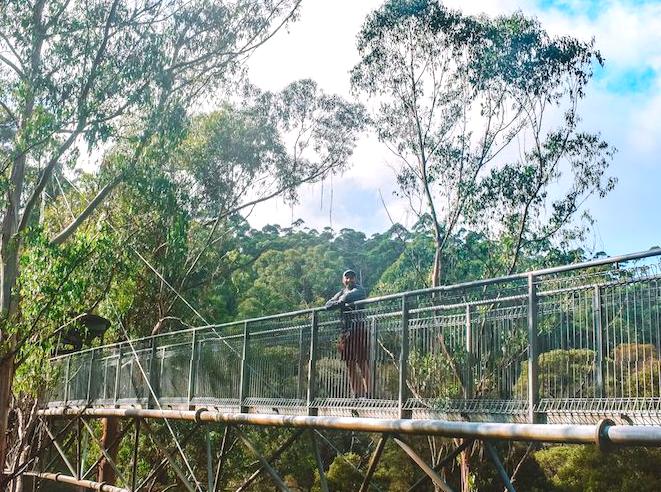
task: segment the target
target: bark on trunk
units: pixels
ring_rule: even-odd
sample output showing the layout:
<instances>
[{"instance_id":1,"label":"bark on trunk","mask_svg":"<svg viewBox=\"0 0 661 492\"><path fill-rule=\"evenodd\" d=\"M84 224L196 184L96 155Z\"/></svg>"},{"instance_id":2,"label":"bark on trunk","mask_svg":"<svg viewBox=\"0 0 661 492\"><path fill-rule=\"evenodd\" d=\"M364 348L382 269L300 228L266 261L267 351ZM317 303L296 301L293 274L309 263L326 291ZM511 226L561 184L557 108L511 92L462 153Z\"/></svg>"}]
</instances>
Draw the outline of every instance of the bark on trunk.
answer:
<instances>
[{"instance_id":1,"label":"bark on trunk","mask_svg":"<svg viewBox=\"0 0 661 492\"><path fill-rule=\"evenodd\" d=\"M14 357L12 356L0 361L0 468L0 475L4 474L8 440L8 421L11 398L11 391L14 373Z\"/></svg>"},{"instance_id":2,"label":"bark on trunk","mask_svg":"<svg viewBox=\"0 0 661 492\"><path fill-rule=\"evenodd\" d=\"M102 428L102 434L101 443L104 448L108 450L108 454L115 463L120 443L118 442L111 446L111 445L116 439L119 432L119 418L103 418L101 422ZM104 456L99 463L98 468L98 482L104 482L110 485L114 485L116 481L116 475L110 463Z\"/></svg>"}]
</instances>

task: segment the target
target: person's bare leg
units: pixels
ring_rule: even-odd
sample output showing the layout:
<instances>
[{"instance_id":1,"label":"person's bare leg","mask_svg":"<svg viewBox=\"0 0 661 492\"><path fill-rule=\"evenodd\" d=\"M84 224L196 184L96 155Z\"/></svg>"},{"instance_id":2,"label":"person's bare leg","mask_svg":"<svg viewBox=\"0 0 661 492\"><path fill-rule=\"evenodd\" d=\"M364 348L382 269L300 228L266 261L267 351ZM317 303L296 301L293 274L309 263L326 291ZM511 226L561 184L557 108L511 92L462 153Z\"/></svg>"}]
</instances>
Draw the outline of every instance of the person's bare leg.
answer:
<instances>
[{"instance_id":1,"label":"person's bare leg","mask_svg":"<svg viewBox=\"0 0 661 492\"><path fill-rule=\"evenodd\" d=\"M361 390L363 386L363 381L358 369L356 361L348 360L347 363L347 368L349 371L349 383L354 397L359 398L365 394Z\"/></svg>"},{"instance_id":2,"label":"person's bare leg","mask_svg":"<svg viewBox=\"0 0 661 492\"><path fill-rule=\"evenodd\" d=\"M347 360L349 361L345 361L347 367L348 375L349 382L352 394L352 397L360 397L359 390L362 385L360 375L358 374L355 361Z\"/></svg>"},{"instance_id":3,"label":"person's bare leg","mask_svg":"<svg viewBox=\"0 0 661 492\"><path fill-rule=\"evenodd\" d=\"M368 397L373 397L370 394L370 376L371 378L370 368L368 360L361 360L356 362L359 366L362 375L361 380L361 384L364 388L364 395Z\"/></svg>"}]
</instances>

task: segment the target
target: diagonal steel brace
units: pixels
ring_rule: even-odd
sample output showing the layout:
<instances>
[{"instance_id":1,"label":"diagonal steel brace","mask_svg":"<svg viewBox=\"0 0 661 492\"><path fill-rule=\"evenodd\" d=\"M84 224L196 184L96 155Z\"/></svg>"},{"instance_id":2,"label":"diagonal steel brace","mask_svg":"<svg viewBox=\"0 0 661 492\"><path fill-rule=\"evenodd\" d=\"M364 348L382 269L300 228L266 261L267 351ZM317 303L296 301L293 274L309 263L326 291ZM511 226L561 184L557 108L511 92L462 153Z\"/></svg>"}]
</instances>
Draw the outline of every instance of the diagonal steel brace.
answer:
<instances>
[{"instance_id":1,"label":"diagonal steel brace","mask_svg":"<svg viewBox=\"0 0 661 492\"><path fill-rule=\"evenodd\" d=\"M394 435L393 439L420 468L424 472L428 475L432 482L445 492L453 492L453 489L436 473L433 468L428 465L415 451L409 444L402 440L400 436Z\"/></svg>"},{"instance_id":2,"label":"diagonal steel brace","mask_svg":"<svg viewBox=\"0 0 661 492\"><path fill-rule=\"evenodd\" d=\"M258 458L264 469L269 475L281 492L291 492L275 470L247 437L238 427L234 427L233 430L246 447Z\"/></svg>"}]
</instances>

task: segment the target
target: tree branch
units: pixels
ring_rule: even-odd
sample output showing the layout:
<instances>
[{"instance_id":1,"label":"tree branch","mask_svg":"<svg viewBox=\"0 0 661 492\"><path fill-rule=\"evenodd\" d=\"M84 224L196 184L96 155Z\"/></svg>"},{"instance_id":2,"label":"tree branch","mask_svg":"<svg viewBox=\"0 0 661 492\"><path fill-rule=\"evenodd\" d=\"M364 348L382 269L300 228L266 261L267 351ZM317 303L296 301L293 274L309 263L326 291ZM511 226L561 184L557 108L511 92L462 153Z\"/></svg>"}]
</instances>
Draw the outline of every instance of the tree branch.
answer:
<instances>
[{"instance_id":1,"label":"tree branch","mask_svg":"<svg viewBox=\"0 0 661 492\"><path fill-rule=\"evenodd\" d=\"M72 222L51 240L51 245L59 245L66 241L94 211L105 199L113 190L116 186L120 184L124 178L124 174L120 174L102 188L93 199L85 208L79 216L75 218Z\"/></svg>"}]
</instances>

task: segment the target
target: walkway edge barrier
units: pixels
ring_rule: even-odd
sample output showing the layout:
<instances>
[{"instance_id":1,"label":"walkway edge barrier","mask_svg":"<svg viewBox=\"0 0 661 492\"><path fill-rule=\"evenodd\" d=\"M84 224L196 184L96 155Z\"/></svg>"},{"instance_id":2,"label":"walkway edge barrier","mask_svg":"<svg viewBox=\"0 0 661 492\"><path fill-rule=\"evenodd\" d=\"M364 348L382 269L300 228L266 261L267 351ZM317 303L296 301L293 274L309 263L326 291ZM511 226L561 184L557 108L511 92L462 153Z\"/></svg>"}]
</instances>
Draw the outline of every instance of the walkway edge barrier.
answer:
<instances>
[{"instance_id":1,"label":"walkway edge barrier","mask_svg":"<svg viewBox=\"0 0 661 492\"><path fill-rule=\"evenodd\" d=\"M452 421L425 419L386 419L351 417L311 416L291 416L285 415L224 413L211 410L194 411L188 410L166 410L131 408L87 408L64 407L39 410L38 414L44 417L83 417L98 418L105 417L165 419L223 423L233 425L277 426L282 427L352 431L374 433L396 433L412 435L432 435L451 438L461 438L579 444L614 445L661 447L661 426L614 425L609 421L591 425L493 423Z\"/></svg>"}]
</instances>

